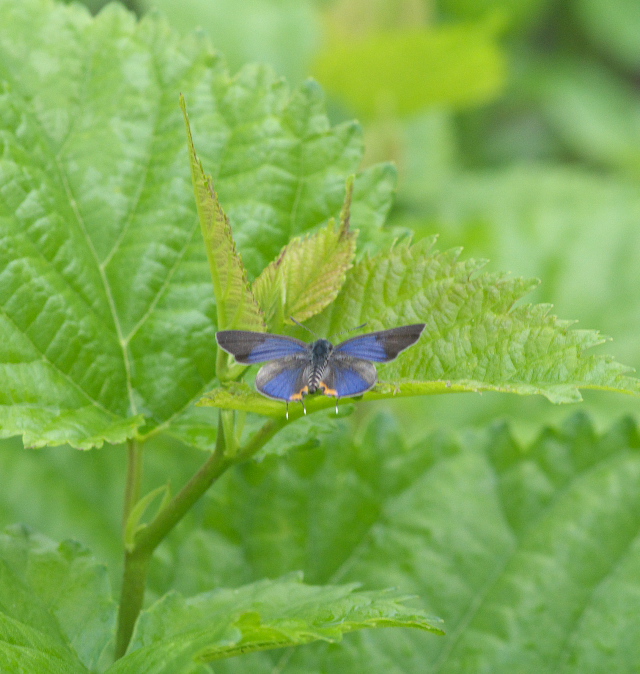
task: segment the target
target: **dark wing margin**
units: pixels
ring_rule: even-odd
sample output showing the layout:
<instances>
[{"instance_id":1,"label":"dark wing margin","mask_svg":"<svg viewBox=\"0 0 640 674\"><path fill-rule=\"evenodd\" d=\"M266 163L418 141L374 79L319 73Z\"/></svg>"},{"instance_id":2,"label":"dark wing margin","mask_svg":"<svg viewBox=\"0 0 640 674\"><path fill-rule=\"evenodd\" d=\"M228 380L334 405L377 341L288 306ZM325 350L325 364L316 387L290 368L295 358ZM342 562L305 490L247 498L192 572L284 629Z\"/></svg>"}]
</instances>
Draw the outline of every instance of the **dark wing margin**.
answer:
<instances>
[{"instance_id":1,"label":"dark wing margin","mask_svg":"<svg viewBox=\"0 0 640 674\"><path fill-rule=\"evenodd\" d=\"M419 323L367 334L349 339L337 345L334 349L334 354L340 353L362 359L378 362L387 362L393 360L404 350L416 343L424 330L426 324Z\"/></svg>"},{"instance_id":2,"label":"dark wing margin","mask_svg":"<svg viewBox=\"0 0 640 674\"><path fill-rule=\"evenodd\" d=\"M289 402L299 400L308 392L308 385L311 363L308 353L297 354L276 360L268 363L260 369L256 377L255 384L259 392L268 397Z\"/></svg>"},{"instance_id":3,"label":"dark wing margin","mask_svg":"<svg viewBox=\"0 0 640 674\"><path fill-rule=\"evenodd\" d=\"M343 354L337 354L334 351L325 369L319 387L325 395L332 396L337 398L350 397L360 395L371 389L377 383L377 372L375 366L370 361Z\"/></svg>"},{"instance_id":4,"label":"dark wing margin","mask_svg":"<svg viewBox=\"0 0 640 674\"><path fill-rule=\"evenodd\" d=\"M294 338L280 335L273 335L250 331L230 330L216 332L216 338L219 345L223 350L233 355L238 363L249 364L260 363L301 353L306 353L309 347L306 343Z\"/></svg>"}]
</instances>

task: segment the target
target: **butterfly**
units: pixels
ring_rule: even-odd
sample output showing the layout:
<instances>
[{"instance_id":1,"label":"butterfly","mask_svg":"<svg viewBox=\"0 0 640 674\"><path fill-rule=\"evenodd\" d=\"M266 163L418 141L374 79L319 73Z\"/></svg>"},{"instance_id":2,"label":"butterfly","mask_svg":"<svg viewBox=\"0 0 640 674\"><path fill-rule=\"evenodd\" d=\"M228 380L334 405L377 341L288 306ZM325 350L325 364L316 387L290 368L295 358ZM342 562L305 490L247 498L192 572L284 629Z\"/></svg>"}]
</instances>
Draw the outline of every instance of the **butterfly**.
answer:
<instances>
[{"instance_id":1,"label":"butterfly","mask_svg":"<svg viewBox=\"0 0 640 674\"><path fill-rule=\"evenodd\" d=\"M309 344L293 337L240 330L226 330L217 332L216 336L219 346L225 351L233 355L238 362L245 364L266 363L257 374L255 382L257 390L265 396L288 403L298 401L304 405L304 396L320 391L324 395L340 398L358 396L371 389L377 383L377 371L373 362L386 362L394 360L399 354L417 341L425 327L424 322L366 334L349 339L334 346L328 339L319 339Z\"/></svg>"}]
</instances>

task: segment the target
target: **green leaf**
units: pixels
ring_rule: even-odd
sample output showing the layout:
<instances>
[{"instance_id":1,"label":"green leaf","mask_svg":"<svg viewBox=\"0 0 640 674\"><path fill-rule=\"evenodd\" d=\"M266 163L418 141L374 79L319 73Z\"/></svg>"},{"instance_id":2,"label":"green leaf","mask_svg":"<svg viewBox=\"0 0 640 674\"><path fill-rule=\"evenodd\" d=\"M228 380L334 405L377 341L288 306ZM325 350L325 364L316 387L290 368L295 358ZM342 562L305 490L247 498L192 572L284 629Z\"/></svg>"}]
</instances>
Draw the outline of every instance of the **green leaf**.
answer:
<instances>
[{"instance_id":1,"label":"green leaf","mask_svg":"<svg viewBox=\"0 0 640 674\"><path fill-rule=\"evenodd\" d=\"M473 25L460 25L427 30L416 29L390 30L358 39L333 40L318 55L315 67L317 77L329 91L339 96L361 115L372 117L379 113L407 115L435 105L447 105L460 107L477 104L492 99L502 86L505 76L504 58L495 41L496 27L489 22Z\"/></svg>"},{"instance_id":2,"label":"green leaf","mask_svg":"<svg viewBox=\"0 0 640 674\"><path fill-rule=\"evenodd\" d=\"M306 644L314 641L339 642L344 634L364 628L383 627L413 627L440 633L437 619L428 618L422 611L407 608L403 605L407 597L391 592L356 592L356 585L313 587L302 583L300 574L278 580L265 580L233 590L218 590L187 599L174 592L160 600L141 615L127 655L109 670L110 674L139 671L140 666L157 673L182 671L189 662L218 660L256 651Z\"/></svg>"},{"instance_id":3,"label":"green leaf","mask_svg":"<svg viewBox=\"0 0 640 674\"><path fill-rule=\"evenodd\" d=\"M112 657L109 646L115 628L116 606L112 599L105 567L97 563L79 544L69 541L58 544L20 527L10 527L0 535L0 665L3 671L81 672L92 671Z\"/></svg>"},{"instance_id":4,"label":"green leaf","mask_svg":"<svg viewBox=\"0 0 640 674\"><path fill-rule=\"evenodd\" d=\"M250 276L256 276L290 239L325 225L340 212L346 177L356 171L363 155L362 133L358 124L329 125L320 88L311 81L292 93L270 70L252 65L232 78L204 42L195 37L181 41L154 16L140 22L115 3L94 18L78 5L67 6L44 0L0 1L0 80L1 155L0 162L0 329L4 337L0 349L4 385L0 398L0 436L23 435L27 445L68 444L83 448L121 442L136 434L144 440L163 431L208 449L215 440L215 429L206 430L205 414L191 412L192 404L217 383L215 336L218 312L230 309L216 304L194 204L179 93L186 96L197 154L213 178ZM388 166L365 170L355 181L352 224L379 228L390 203L394 175Z\"/></svg>"},{"instance_id":5,"label":"green leaf","mask_svg":"<svg viewBox=\"0 0 640 674\"><path fill-rule=\"evenodd\" d=\"M206 250L216 298L218 330L241 329L263 332L265 328L263 317L249 285L247 273L234 241L229 220L221 206L210 176L206 174L196 152L187 113L185 99L181 96L180 103L184 116L187 132L190 163L199 219Z\"/></svg>"},{"instance_id":6,"label":"green leaf","mask_svg":"<svg viewBox=\"0 0 640 674\"><path fill-rule=\"evenodd\" d=\"M285 674L308 671L375 672L382 662L391 674L439 671L463 672L475 667L474 657L487 656L486 671L512 673L516 661L524 672L558 671L558 657L571 657L577 664L559 671L580 673L637 670L638 554L635 540L640 513L637 485L640 466L638 428L627 419L601 435L581 414L571 417L563 427L543 431L535 442L523 446L501 425L468 433L438 433L419 439L409 434L406 422L382 413L371 423L354 414L354 429L336 428L318 448L248 463L227 474L161 548L150 592L163 594L169 585L190 596L217 587L239 586L301 569L311 585L361 583L368 589L396 586L401 593L421 596L421 608L444 617L445 638L414 630L365 630L350 635L340 647L311 644L302 649L260 652L216 662L216 672L272 672L276 666ZM147 455L147 469L158 479L168 472L185 479L201 459L199 453L159 447ZM71 466L79 461L70 449L45 452L14 452L23 469L26 454L35 465L49 464L48 484L64 497L64 469L57 478L52 470L65 450ZM99 460L108 462L111 472L99 472L100 482L118 479L117 451L83 454L81 478L97 490L83 464ZM45 516L51 514L50 499L38 491L24 504L24 489L15 492L15 505L30 512L33 501L41 501ZM75 525L87 537L95 527L93 518ZM180 473L186 459L194 465ZM4 446L0 458L11 453Z\"/></svg>"},{"instance_id":7,"label":"green leaf","mask_svg":"<svg viewBox=\"0 0 640 674\"><path fill-rule=\"evenodd\" d=\"M570 323L549 315L549 305L516 305L517 301L538 285L538 281L514 278L506 274L479 273L483 263L458 260L460 250L432 252L433 239L415 245L401 244L390 253L365 260L354 267L339 297L312 325L315 330L331 334L346 326L346 321L358 323L367 319L370 329L382 329L424 320L427 326L420 341L397 360L381 369L381 378L393 382L420 379L473 390L496 390L524 394L541 393L554 403L580 400L579 388L599 388L635 393L640 392L639 381L625 375L630 369L616 363L609 357L583 354L585 350L604 341L595 331L569 329Z\"/></svg>"},{"instance_id":8,"label":"green leaf","mask_svg":"<svg viewBox=\"0 0 640 674\"><path fill-rule=\"evenodd\" d=\"M271 331L279 332L287 321L291 325L290 316L299 321L304 321L318 313L335 299L344 283L347 271L352 267L356 244L356 234L349 230L350 212L353 190L353 179L349 180L341 218L340 227L336 229L335 222L331 222L326 228L304 238L296 238L283 248L279 256L262 273L253 284L253 290Z\"/></svg>"},{"instance_id":9,"label":"green leaf","mask_svg":"<svg viewBox=\"0 0 640 674\"><path fill-rule=\"evenodd\" d=\"M399 396L468 391L501 391L524 395L541 394L556 403L580 401L580 388L594 388L640 394L640 382L626 374L630 370L606 356L584 354L586 350L605 341L596 331L570 329L571 323L550 315L550 305L516 305L517 301L538 285L538 281L513 278L508 275L479 273L483 263L458 260L460 250L431 252L434 239L414 245L400 244L388 254L362 260L350 272L339 296L324 312L311 321L310 326L317 334L335 334L365 321L371 331L424 321L426 329L418 343L392 363L379 367L380 383L364 396L365 400ZM262 400L247 387L239 385L209 392L200 404L280 416L284 413L283 404L270 400ZM318 396L308 400L309 410L323 409L336 403ZM299 416L298 406L292 406L293 414Z\"/></svg>"},{"instance_id":10,"label":"green leaf","mask_svg":"<svg viewBox=\"0 0 640 674\"><path fill-rule=\"evenodd\" d=\"M336 433L321 450L267 458L261 463L247 464L234 473L207 507L209 527L226 541L236 540L251 578L274 577L300 567L312 584L362 581L367 588L393 584L402 592L419 594L428 611L444 616L444 639L412 630L362 632L351 636L345 649L319 643L290 653L251 656L215 665L221 674L244 671L293 673L311 671L346 672L379 671L382 665L389 674L481 671L501 673L632 671L640 667L638 613L640 606L638 526L640 522L640 439L636 425L626 419L599 435L583 415L573 415L561 428L544 430L530 446L522 447L503 424L463 435L441 432L420 440L408 439L402 423L384 414L355 434ZM231 501L240 506L222 513L221 504Z\"/></svg>"}]
</instances>

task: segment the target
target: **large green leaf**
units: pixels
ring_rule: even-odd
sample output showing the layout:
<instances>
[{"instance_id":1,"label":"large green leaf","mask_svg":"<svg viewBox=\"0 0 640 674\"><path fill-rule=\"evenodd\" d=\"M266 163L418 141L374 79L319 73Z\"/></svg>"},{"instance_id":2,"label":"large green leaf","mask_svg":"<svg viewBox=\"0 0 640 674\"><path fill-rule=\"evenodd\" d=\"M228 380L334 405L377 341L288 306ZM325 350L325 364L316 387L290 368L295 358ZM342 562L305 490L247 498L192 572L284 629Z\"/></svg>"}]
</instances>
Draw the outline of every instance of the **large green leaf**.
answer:
<instances>
[{"instance_id":1,"label":"large green leaf","mask_svg":"<svg viewBox=\"0 0 640 674\"><path fill-rule=\"evenodd\" d=\"M187 98L197 152L205 171L211 173L251 277L257 274L291 238L325 224L341 210L346 177L356 171L362 155L361 129L355 122L330 127L319 87L309 82L293 93L266 68L248 67L232 78L206 44L193 37L180 42L163 22L151 17L140 22L115 3L94 19L80 6L57 5L49 0L0 1L0 80L4 81L0 102L2 156L0 160L0 317L3 387L0 402L0 432L5 436L21 433L29 446L69 443L83 448L164 431L210 448L216 433L190 406L215 383L216 306L191 188L186 137L178 101L180 91ZM356 176L351 226L380 226L389 207L394 177L388 167L375 167Z\"/></svg>"},{"instance_id":2,"label":"large green leaf","mask_svg":"<svg viewBox=\"0 0 640 674\"><path fill-rule=\"evenodd\" d=\"M369 319L371 329L379 329L424 320L427 326L420 342L403 357L383 369L384 376L392 381L411 378L432 380L487 390L503 390L521 393L541 393L554 402L566 402L579 399L579 387L615 389L632 392L640 392L639 381L623 375L629 370L606 357L584 354L585 350L603 341L595 331L568 329L572 322L559 320L551 314L549 305L515 305L523 295L538 285L537 281L510 277L509 275L478 273L482 263L459 260L459 249L441 253L430 251L433 241L426 240L423 245L400 245L389 256L381 255L361 262L349 277L339 298L317 320L329 334L345 324L345 316L350 321Z\"/></svg>"},{"instance_id":3,"label":"large green leaf","mask_svg":"<svg viewBox=\"0 0 640 674\"><path fill-rule=\"evenodd\" d=\"M385 415L352 437L336 433L322 449L273 458L240 468L211 499L206 518L209 527L201 533L235 544L250 577L276 576L301 567L311 583L360 581L372 588L391 583L401 591L418 593L428 610L444 616L444 639L408 630L356 634L349 638L349 648L314 645L288 653L246 657L217 664L219 672L319 671L407 673L486 671L529 674L548 672L589 674L601 671L633 671L639 667L637 614L640 604L638 525L640 521L640 441L636 427L626 419L599 436L584 416L576 415L558 429L546 429L530 447L521 447L502 424L461 438L448 434L430 435L423 440L407 439L401 423ZM176 553L189 538L172 543ZM179 574L187 582L191 571L184 567ZM230 511L221 507L230 501L239 505Z\"/></svg>"},{"instance_id":4,"label":"large green leaf","mask_svg":"<svg viewBox=\"0 0 640 674\"><path fill-rule=\"evenodd\" d=\"M364 628L387 627L410 627L439 632L438 619L428 617L420 609L404 606L408 597L391 591L357 592L356 584L316 587L303 584L298 575L274 581L267 580L231 590L218 590L186 599L174 592L161 599L142 615L128 656L106 671L134 673L139 671L176 672L187 671L195 662L236 656L243 653L304 644L317 640L336 642L346 633ZM4 671L81 672L103 670L111 659L116 607L111 597L105 568L97 563L80 545L68 541L59 545L19 527L12 527L0 535L0 662Z\"/></svg>"},{"instance_id":5,"label":"large green leaf","mask_svg":"<svg viewBox=\"0 0 640 674\"><path fill-rule=\"evenodd\" d=\"M14 672L18 674L37 672L41 674L88 674L89 670L67 649L54 639L35 630L30 629L20 622L12 620L0 613L0 666L4 672Z\"/></svg>"}]
</instances>

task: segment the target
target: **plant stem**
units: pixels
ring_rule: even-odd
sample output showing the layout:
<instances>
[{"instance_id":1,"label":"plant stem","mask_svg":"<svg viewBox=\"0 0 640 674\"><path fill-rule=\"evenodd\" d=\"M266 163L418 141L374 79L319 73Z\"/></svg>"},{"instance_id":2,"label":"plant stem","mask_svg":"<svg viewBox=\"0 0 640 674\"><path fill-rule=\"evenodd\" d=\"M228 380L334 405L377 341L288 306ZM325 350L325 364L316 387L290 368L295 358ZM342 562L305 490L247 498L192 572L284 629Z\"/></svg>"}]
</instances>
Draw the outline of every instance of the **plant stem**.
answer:
<instances>
[{"instance_id":1,"label":"plant stem","mask_svg":"<svg viewBox=\"0 0 640 674\"><path fill-rule=\"evenodd\" d=\"M153 521L136 535L135 542L135 550L147 551L150 556L155 549L174 527L213 483L232 463L225 458L226 443L222 426L221 413L219 417L217 445L214 451L202 466L172 500L158 513Z\"/></svg>"},{"instance_id":2,"label":"plant stem","mask_svg":"<svg viewBox=\"0 0 640 674\"><path fill-rule=\"evenodd\" d=\"M119 659L125 654L132 635L134 626L143 604L150 555L135 549L125 552L124 571L118 617L118 626L116 638L115 658Z\"/></svg>"},{"instance_id":3,"label":"plant stem","mask_svg":"<svg viewBox=\"0 0 640 674\"><path fill-rule=\"evenodd\" d=\"M123 531L125 530L131 511L140 498L141 483L142 479L143 453L143 446L135 439L131 439L127 441L128 447L128 451L127 472L122 523Z\"/></svg>"},{"instance_id":4,"label":"plant stem","mask_svg":"<svg viewBox=\"0 0 640 674\"><path fill-rule=\"evenodd\" d=\"M272 419L264 424L248 442L246 445L238 450L235 461L237 463L247 460L257 453L272 437L288 423L287 419L281 418L276 419Z\"/></svg>"},{"instance_id":5,"label":"plant stem","mask_svg":"<svg viewBox=\"0 0 640 674\"><path fill-rule=\"evenodd\" d=\"M287 423L285 419L273 419L265 423L247 443L244 447L241 447L232 459L225 456L226 444L221 410L219 414L217 443L214 451L198 471L180 491L156 516L154 520L136 533L134 545L125 555L123 577L116 643L116 660L125 654L132 634L134 626L142 607L149 563L151 557L155 549L196 502L222 473L232 465L248 459L252 456Z\"/></svg>"}]
</instances>

